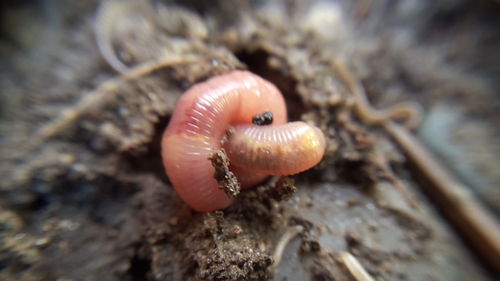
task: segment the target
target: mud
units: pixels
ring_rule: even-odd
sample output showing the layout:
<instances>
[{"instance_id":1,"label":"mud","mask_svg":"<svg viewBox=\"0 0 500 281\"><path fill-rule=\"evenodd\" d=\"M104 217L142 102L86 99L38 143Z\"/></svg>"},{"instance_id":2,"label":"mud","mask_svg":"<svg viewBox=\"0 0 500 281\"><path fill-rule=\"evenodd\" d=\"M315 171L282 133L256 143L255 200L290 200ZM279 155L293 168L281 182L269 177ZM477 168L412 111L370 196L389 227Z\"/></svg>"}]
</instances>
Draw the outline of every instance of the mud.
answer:
<instances>
[{"instance_id":1,"label":"mud","mask_svg":"<svg viewBox=\"0 0 500 281\"><path fill-rule=\"evenodd\" d=\"M237 196L240 192L241 186L238 180L232 171L229 169L230 163L229 159L224 149L222 148L216 152L209 158L215 170L214 178L217 180L220 189L222 189L227 195L233 197Z\"/></svg>"},{"instance_id":2,"label":"mud","mask_svg":"<svg viewBox=\"0 0 500 281\"><path fill-rule=\"evenodd\" d=\"M77 3L56 0L3 5L12 16L2 17L1 50L0 193L0 279L5 280L353 280L337 254L348 250L376 280L494 280L423 195L406 160L380 128L365 123L354 111L352 93L336 70L336 62L341 59L365 85L371 101L379 108L405 100L417 101L427 107L452 101L463 104L466 111L492 128L499 128L495 95L500 85L493 78L500 70L482 65L498 65L499 58L491 56L499 42L495 16L500 9L495 1L455 1L449 6L446 1L403 1L397 5L389 1L275 1L267 4L260 1L161 1L147 18L140 8L114 17L115 21L101 22L117 55L127 68L123 74L117 73L103 59L96 44L94 30L96 1ZM236 195L236 203L226 210L203 214L190 210L175 193L163 170L160 153L160 140L178 97L192 84L234 69L248 69L274 83L284 93L291 120L303 120L320 126L329 141L324 161L310 171L289 178L275 179ZM304 229L287 243L282 260L272 260L276 246L288 230L297 225ZM494 165L479 157L477 161L490 167L484 177L495 173ZM169 9L179 11L178 17L162 17ZM488 40L479 46L457 43ZM489 141L499 133L492 129ZM113 25L119 20L121 29ZM216 166L227 167L223 161Z\"/></svg>"}]
</instances>

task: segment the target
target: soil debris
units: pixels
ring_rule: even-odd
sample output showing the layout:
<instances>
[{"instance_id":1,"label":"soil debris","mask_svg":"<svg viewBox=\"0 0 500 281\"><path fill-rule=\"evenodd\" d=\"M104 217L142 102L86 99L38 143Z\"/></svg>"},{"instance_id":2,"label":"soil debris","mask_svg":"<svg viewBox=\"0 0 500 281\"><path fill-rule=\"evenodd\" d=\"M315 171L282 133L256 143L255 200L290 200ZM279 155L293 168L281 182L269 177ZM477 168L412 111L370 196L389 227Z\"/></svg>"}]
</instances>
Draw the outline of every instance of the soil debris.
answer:
<instances>
[{"instance_id":1,"label":"soil debris","mask_svg":"<svg viewBox=\"0 0 500 281\"><path fill-rule=\"evenodd\" d=\"M293 178L285 176L281 176L270 191L270 193L271 197L277 201L287 200L290 199L297 190L297 188L295 185L295 181Z\"/></svg>"},{"instance_id":2,"label":"soil debris","mask_svg":"<svg viewBox=\"0 0 500 281\"><path fill-rule=\"evenodd\" d=\"M189 271L186 271L188 280L269 280L271 273L269 268L272 263L272 257L264 250L260 249L252 233L247 227L234 225L234 218L230 218L226 219L223 212L217 211L217 212L206 214L200 217L202 227L198 228L195 224L183 237L179 236L178 238L184 240L182 247L184 255L183 260L187 263Z\"/></svg>"},{"instance_id":3,"label":"soil debris","mask_svg":"<svg viewBox=\"0 0 500 281\"><path fill-rule=\"evenodd\" d=\"M219 188L223 190L227 195L231 197L235 197L239 194L241 190L241 186L238 180L234 174L229 168L230 162L224 149L220 148L219 150L213 153L209 159L211 162L215 170L214 177L217 181L219 185Z\"/></svg>"},{"instance_id":4,"label":"soil debris","mask_svg":"<svg viewBox=\"0 0 500 281\"><path fill-rule=\"evenodd\" d=\"M388 1L226 1L160 1L149 7L152 17L145 17L141 9L116 13L101 22L104 50L99 50L94 35L97 1L27 1L22 5L3 3L0 11L6 24L1 37L0 90L0 280L76 280L80 279L117 281L212 280L353 280L335 253L348 250L376 280L491 280L426 200L415 200L418 208L413 210L403 198L397 212L381 205L367 190L380 183L398 191L398 181L414 194L416 182L402 155L393 148L379 149L379 143L393 143L385 132L375 126L389 116L415 121L418 116L408 108L370 111L362 106L368 100L377 108L388 108L403 101L417 101L427 107L439 102L463 104L464 119L470 114L498 129L498 106L491 101L498 89L497 80L487 80L498 72L492 57L497 40L495 1ZM195 83L235 69L247 69L272 82L284 93L290 120L301 120L318 125L332 144L320 166L290 178L283 178L241 192L223 152L213 157L220 182L228 193L239 196L227 210L200 215L187 207L177 196L163 170L160 152L161 137L180 94ZM272 270L273 251L287 229L298 225L304 228L299 239L291 239L284 249L280 263ZM356 80L350 85L336 62L344 61ZM365 86L367 98L356 102L356 85ZM119 60L124 67L113 65L121 73L117 75L106 61ZM462 44L487 40L493 44ZM114 56L102 59L100 51ZM486 165L494 175L496 165ZM488 70L477 67L487 61ZM419 212L418 216L407 215L414 210Z\"/></svg>"},{"instance_id":5,"label":"soil debris","mask_svg":"<svg viewBox=\"0 0 500 281\"><path fill-rule=\"evenodd\" d=\"M269 111L257 115L252 118L252 123L256 125L262 126L269 125L273 123L273 113Z\"/></svg>"}]
</instances>

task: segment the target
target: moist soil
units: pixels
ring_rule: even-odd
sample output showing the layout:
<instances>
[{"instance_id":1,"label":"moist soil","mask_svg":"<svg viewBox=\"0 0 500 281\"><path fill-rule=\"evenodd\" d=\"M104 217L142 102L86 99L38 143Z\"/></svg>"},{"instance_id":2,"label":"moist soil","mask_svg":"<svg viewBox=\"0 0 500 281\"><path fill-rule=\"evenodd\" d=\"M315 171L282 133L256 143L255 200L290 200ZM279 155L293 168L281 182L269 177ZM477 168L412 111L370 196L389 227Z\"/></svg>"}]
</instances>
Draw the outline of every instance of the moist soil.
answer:
<instances>
[{"instance_id":1,"label":"moist soil","mask_svg":"<svg viewBox=\"0 0 500 281\"><path fill-rule=\"evenodd\" d=\"M500 155L495 139L499 133L498 97L500 68L498 18L500 7L497 1L288 1L161 1L111 2L97 15L98 1L7 1L1 5L0 62L0 280L354 280L338 254L348 250L375 280L494 280L493 276L422 192L427 187L420 184L403 154L382 128L366 122L352 109L355 99L337 69L340 61L365 87L370 101L379 109L407 100L422 104L424 118L444 104L460 117L456 123L466 122L468 130L453 134L461 161L474 168L459 175L465 179L480 178L490 183L500 183L498 167L489 155ZM247 69L274 83L285 95L290 120L304 120L320 127L327 137L327 151L321 163L309 171L287 178L271 178L260 186L240 191L235 178L227 177L227 161L223 153L214 159L221 185L235 196L235 203L226 210L197 214L180 200L165 174L160 153L160 139L180 95L193 84L235 69ZM102 35L100 39L127 68L121 74L111 67L96 44L96 31ZM495 189L477 189L477 195L494 211L500 200ZM282 258L277 261L276 245L298 226L303 230L286 242ZM488 152L476 150L478 136Z\"/></svg>"}]
</instances>

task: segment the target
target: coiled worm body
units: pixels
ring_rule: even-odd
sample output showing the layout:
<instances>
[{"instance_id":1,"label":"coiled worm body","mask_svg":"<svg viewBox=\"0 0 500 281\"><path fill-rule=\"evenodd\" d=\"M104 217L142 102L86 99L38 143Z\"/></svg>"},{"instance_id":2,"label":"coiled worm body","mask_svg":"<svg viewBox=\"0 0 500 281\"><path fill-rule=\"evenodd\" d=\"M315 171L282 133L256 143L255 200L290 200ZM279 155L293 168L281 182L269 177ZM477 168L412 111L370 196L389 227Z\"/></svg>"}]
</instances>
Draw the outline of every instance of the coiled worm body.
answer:
<instances>
[{"instance_id":1,"label":"coiled worm body","mask_svg":"<svg viewBox=\"0 0 500 281\"><path fill-rule=\"evenodd\" d=\"M320 162L325 148L325 139L320 130L302 122L294 122L286 124L287 118L285 103L282 95L276 87L258 76L246 71L235 71L230 73L212 78L205 82L194 85L180 99L162 140L162 158L168 177L183 200L197 211L211 211L227 207L233 201L219 188L214 176L214 169L209 159L214 152L224 146L228 152L232 170L244 188L263 181L268 175L290 175L307 169ZM252 117L267 111L272 112L274 116L273 125L267 126L252 125Z\"/></svg>"},{"instance_id":2,"label":"coiled worm body","mask_svg":"<svg viewBox=\"0 0 500 281\"><path fill-rule=\"evenodd\" d=\"M325 140L322 132L317 128L309 125L303 122L291 122L286 124L271 126L239 125L232 130L224 147L232 164L249 171L271 175L289 175L298 173L307 169L317 164L321 159L323 155L325 147Z\"/></svg>"}]
</instances>

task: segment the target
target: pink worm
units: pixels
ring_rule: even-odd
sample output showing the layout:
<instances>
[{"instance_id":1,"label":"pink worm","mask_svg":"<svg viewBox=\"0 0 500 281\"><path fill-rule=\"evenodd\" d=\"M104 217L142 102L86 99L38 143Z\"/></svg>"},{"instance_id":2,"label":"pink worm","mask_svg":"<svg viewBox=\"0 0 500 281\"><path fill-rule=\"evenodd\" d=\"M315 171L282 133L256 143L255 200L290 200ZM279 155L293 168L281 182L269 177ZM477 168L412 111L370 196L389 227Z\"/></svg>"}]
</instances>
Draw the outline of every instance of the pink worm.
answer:
<instances>
[{"instance_id":1,"label":"pink worm","mask_svg":"<svg viewBox=\"0 0 500 281\"><path fill-rule=\"evenodd\" d=\"M244 188L257 184L270 175L291 175L308 169L320 162L325 149L325 138L320 130L303 122L287 122L286 106L282 95L276 87L260 77L245 71L235 71L228 74L218 76L193 86L181 97L162 139L162 158L168 176L177 192L184 201L197 211L211 211L225 208L233 202L219 187L214 177L215 171L209 159L213 153L223 146L226 150L231 163L231 168ZM274 116L273 125L267 126L252 125L252 117L267 111L272 112Z\"/></svg>"}]
</instances>

